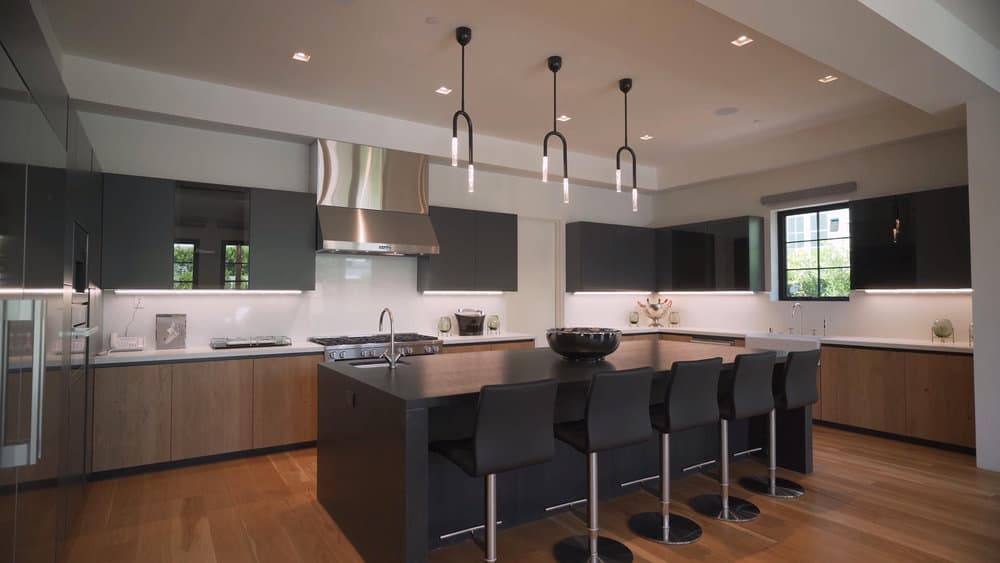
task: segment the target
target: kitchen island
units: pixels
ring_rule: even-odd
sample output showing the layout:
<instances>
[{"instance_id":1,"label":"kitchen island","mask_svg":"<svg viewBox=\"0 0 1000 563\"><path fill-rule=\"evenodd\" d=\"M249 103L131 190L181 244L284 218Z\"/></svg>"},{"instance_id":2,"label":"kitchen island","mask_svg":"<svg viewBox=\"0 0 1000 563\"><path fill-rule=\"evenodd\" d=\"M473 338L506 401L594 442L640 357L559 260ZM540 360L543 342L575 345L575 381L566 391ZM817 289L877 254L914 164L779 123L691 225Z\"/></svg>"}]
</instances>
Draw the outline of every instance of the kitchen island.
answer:
<instances>
[{"instance_id":1,"label":"kitchen island","mask_svg":"<svg viewBox=\"0 0 1000 563\"><path fill-rule=\"evenodd\" d=\"M656 372L652 401L660 403L670 368L675 361L722 357L727 370L746 348L649 340L624 342L618 350L600 363L572 363L546 348L404 358L394 372L382 365L360 362L325 363L318 367L318 433L317 498L365 559L375 562L426 561L428 549L469 537L459 532L482 524L484 511L483 480L469 477L446 460L427 451L430 440L467 437L472 434L477 396L482 386L547 379L559 380L555 422L582 419L589 378L596 372L652 366ZM557 441L555 458L551 462L498 475L498 514L503 528L542 518L587 495L585 456ZM649 442L600 454L601 499L634 492L638 485L632 483L658 474L658 440L652 435ZM809 407L778 415L778 466L806 473L812 470L811 411ZM714 464L718 457L718 425L712 425L674 434L671 438L672 475L679 477L695 467ZM731 455L766 445L767 415L730 424ZM650 496L650 510L657 502Z\"/></svg>"}]
</instances>

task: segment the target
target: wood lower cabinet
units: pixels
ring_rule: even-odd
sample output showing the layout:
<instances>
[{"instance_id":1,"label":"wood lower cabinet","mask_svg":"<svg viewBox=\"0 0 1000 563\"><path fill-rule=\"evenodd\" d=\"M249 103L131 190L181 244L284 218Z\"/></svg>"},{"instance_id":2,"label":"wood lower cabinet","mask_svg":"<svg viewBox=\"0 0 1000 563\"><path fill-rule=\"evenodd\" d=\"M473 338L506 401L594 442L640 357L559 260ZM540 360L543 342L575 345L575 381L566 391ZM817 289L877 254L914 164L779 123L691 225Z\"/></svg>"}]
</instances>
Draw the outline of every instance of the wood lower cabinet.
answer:
<instances>
[{"instance_id":1,"label":"wood lower cabinet","mask_svg":"<svg viewBox=\"0 0 1000 563\"><path fill-rule=\"evenodd\" d=\"M474 344L458 344L446 345L442 347L441 353L447 354L452 353L475 352L493 351L523 349L531 349L535 347L533 340L525 340L523 341L501 342Z\"/></svg>"},{"instance_id":2,"label":"wood lower cabinet","mask_svg":"<svg viewBox=\"0 0 1000 563\"><path fill-rule=\"evenodd\" d=\"M828 377L823 378L822 387L824 420L896 434L906 434L906 385L903 352L887 350L850 348L823 346L821 356L822 366Z\"/></svg>"},{"instance_id":3,"label":"wood lower cabinet","mask_svg":"<svg viewBox=\"0 0 1000 563\"><path fill-rule=\"evenodd\" d=\"M822 404L822 366L817 368L817 383L818 399L816 403L812 405L812 415L814 420L825 420L823 415Z\"/></svg>"},{"instance_id":4,"label":"wood lower cabinet","mask_svg":"<svg viewBox=\"0 0 1000 563\"><path fill-rule=\"evenodd\" d=\"M660 334L658 338L662 341L687 342L691 342L691 336L687 335L675 334Z\"/></svg>"},{"instance_id":5,"label":"wood lower cabinet","mask_svg":"<svg viewBox=\"0 0 1000 563\"><path fill-rule=\"evenodd\" d=\"M905 357L906 397L906 434L913 437L975 448L975 428L973 374L973 359L971 355L962 356L941 354L907 353Z\"/></svg>"},{"instance_id":6,"label":"wood lower cabinet","mask_svg":"<svg viewBox=\"0 0 1000 563\"><path fill-rule=\"evenodd\" d=\"M658 335L660 341L668 341L692 343L702 343L717 344L723 346L728 346L745 347L745 338L718 337L714 336L700 336L684 334L662 333Z\"/></svg>"},{"instance_id":7,"label":"wood lower cabinet","mask_svg":"<svg viewBox=\"0 0 1000 563\"><path fill-rule=\"evenodd\" d=\"M260 358L253 359L253 448L261 448L316 440L317 416L317 365L325 360L322 354L300 356Z\"/></svg>"},{"instance_id":8,"label":"wood lower cabinet","mask_svg":"<svg viewBox=\"0 0 1000 563\"><path fill-rule=\"evenodd\" d=\"M252 449L253 361L246 359L173 364L172 369L171 412L171 459L176 460Z\"/></svg>"},{"instance_id":9,"label":"wood lower cabinet","mask_svg":"<svg viewBox=\"0 0 1000 563\"><path fill-rule=\"evenodd\" d=\"M658 340L659 335L656 333L651 333L647 334L623 334L621 340L622 342L633 341Z\"/></svg>"},{"instance_id":10,"label":"wood lower cabinet","mask_svg":"<svg viewBox=\"0 0 1000 563\"><path fill-rule=\"evenodd\" d=\"M823 346L822 351L820 386L821 403L814 407L815 417L826 421L932 441L969 447L975 447L973 376L973 360L971 355Z\"/></svg>"},{"instance_id":11,"label":"wood lower cabinet","mask_svg":"<svg viewBox=\"0 0 1000 563\"><path fill-rule=\"evenodd\" d=\"M93 448L92 471L102 471L169 461L171 457L171 365L153 365L99 368L95 370L93 405Z\"/></svg>"}]
</instances>

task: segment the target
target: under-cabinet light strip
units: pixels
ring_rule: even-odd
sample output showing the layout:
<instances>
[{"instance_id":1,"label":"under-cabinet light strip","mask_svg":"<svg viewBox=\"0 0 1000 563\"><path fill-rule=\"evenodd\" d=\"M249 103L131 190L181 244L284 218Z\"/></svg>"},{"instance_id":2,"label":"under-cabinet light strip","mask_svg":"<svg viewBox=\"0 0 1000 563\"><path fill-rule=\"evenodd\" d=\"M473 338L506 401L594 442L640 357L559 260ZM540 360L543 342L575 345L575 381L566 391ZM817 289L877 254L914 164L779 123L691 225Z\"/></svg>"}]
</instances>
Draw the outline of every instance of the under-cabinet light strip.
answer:
<instances>
[{"instance_id":1,"label":"under-cabinet light strip","mask_svg":"<svg viewBox=\"0 0 1000 563\"><path fill-rule=\"evenodd\" d=\"M464 295L473 296L491 296L502 295L504 291L472 291L450 290L432 290L428 291L423 291L424 295L455 296L460 296Z\"/></svg>"},{"instance_id":2,"label":"under-cabinet light strip","mask_svg":"<svg viewBox=\"0 0 1000 563\"><path fill-rule=\"evenodd\" d=\"M748 295L752 295L756 292L745 290L721 290L717 291L663 291L657 292L663 295L702 295L725 296Z\"/></svg>"},{"instance_id":3,"label":"under-cabinet light strip","mask_svg":"<svg viewBox=\"0 0 1000 563\"><path fill-rule=\"evenodd\" d=\"M120 295L290 295L301 294L303 290L265 290L217 289L114 289L114 293Z\"/></svg>"},{"instance_id":4,"label":"under-cabinet light strip","mask_svg":"<svg viewBox=\"0 0 1000 563\"><path fill-rule=\"evenodd\" d=\"M974 289L968 288L962 288L960 289L868 289L864 290L864 293L869 294L972 294Z\"/></svg>"},{"instance_id":5,"label":"under-cabinet light strip","mask_svg":"<svg viewBox=\"0 0 1000 563\"><path fill-rule=\"evenodd\" d=\"M646 291L577 291L572 293L575 295L650 295L654 292Z\"/></svg>"},{"instance_id":6,"label":"under-cabinet light strip","mask_svg":"<svg viewBox=\"0 0 1000 563\"><path fill-rule=\"evenodd\" d=\"M18 288L4 288L0 290L0 296L5 295L38 295L42 294L47 295L51 295L62 294L64 290L61 288L26 288L22 289Z\"/></svg>"}]
</instances>

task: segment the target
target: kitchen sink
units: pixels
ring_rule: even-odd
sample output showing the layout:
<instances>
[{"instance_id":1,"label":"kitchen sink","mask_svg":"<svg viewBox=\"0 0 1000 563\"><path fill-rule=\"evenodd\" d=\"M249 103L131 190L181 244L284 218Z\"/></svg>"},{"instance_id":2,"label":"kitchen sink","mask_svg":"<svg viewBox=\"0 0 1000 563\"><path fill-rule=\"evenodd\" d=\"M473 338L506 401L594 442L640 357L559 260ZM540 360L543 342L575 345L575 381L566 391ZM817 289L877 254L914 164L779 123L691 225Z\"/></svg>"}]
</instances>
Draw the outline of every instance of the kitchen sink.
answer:
<instances>
[{"instance_id":1,"label":"kitchen sink","mask_svg":"<svg viewBox=\"0 0 1000 563\"><path fill-rule=\"evenodd\" d=\"M820 348L820 337L808 335L790 335L767 333L748 333L745 339L746 347L787 352L792 351L799 351L812 350Z\"/></svg>"},{"instance_id":2,"label":"kitchen sink","mask_svg":"<svg viewBox=\"0 0 1000 563\"><path fill-rule=\"evenodd\" d=\"M383 367L388 368L389 366L388 362L382 359L377 359L373 360L367 360L350 362L349 365L356 368L362 368L362 369ZM406 362L401 360L396 363L398 365L410 365Z\"/></svg>"}]
</instances>

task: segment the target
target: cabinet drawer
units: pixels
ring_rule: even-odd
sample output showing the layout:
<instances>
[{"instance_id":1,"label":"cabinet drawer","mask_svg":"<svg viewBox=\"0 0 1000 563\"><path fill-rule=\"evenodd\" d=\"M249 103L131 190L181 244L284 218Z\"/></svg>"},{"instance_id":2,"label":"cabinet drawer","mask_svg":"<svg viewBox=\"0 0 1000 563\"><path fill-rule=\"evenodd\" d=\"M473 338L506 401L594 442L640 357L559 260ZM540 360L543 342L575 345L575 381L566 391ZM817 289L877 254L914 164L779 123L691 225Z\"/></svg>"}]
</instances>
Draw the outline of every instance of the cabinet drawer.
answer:
<instances>
[{"instance_id":1,"label":"cabinet drawer","mask_svg":"<svg viewBox=\"0 0 1000 563\"><path fill-rule=\"evenodd\" d=\"M172 365L171 449L171 460L177 460L250 449L252 445L252 360L238 360L180 363Z\"/></svg>"},{"instance_id":2,"label":"cabinet drawer","mask_svg":"<svg viewBox=\"0 0 1000 563\"><path fill-rule=\"evenodd\" d=\"M93 442L92 467L95 472L169 461L171 457L171 365L160 364L102 368L95 370L93 419Z\"/></svg>"}]
</instances>

